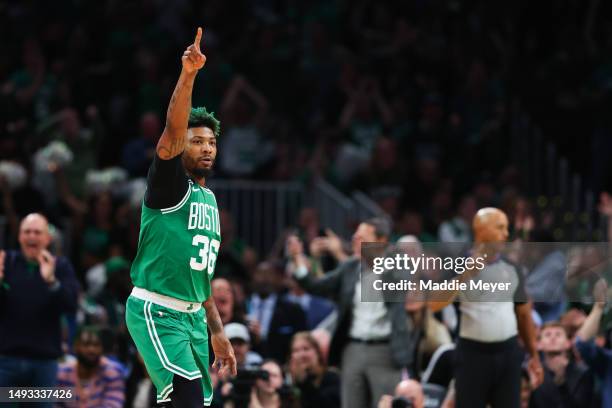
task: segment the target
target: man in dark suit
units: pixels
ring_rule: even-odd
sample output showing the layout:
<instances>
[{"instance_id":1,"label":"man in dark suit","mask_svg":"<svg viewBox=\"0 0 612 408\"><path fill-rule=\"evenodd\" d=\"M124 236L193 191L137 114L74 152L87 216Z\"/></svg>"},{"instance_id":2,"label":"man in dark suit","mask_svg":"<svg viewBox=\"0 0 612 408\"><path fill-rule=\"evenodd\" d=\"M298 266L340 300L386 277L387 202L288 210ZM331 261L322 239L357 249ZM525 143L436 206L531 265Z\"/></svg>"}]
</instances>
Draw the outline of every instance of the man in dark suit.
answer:
<instances>
[{"instance_id":1,"label":"man in dark suit","mask_svg":"<svg viewBox=\"0 0 612 408\"><path fill-rule=\"evenodd\" d=\"M259 352L265 358L272 358L281 363L285 363L289 352L290 342L294 334L300 331L306 330L306 317L300 306L287 300L279 293L282 283L282 271L270 262L264 262L259 264L253 276L253 293L248 302L248 312L249 327L254 336L254 349Z\"/></svg>"},{"instance_id":2,"label":"man in dark suit","mask_svg":"<svg viewBox=\"0 0 612 408\"><path fill-rule=\"evenodd\" d=\"M331 365L338 365L342 372L342 407L370 407L378 401L383 394L392 394L394 385L400 381L401 368L411 366L416 343L415 331L409 329L403 304L398 302L361 302L360 262L362 242L387 243L391 232L390 222L382 218L374 218L360 223L352 238L353 255L342 263L334 270L317 279L308 274L308 261L297 245L288 249L292 264L289 268L303 288L311 293L329 297L338 304L338 323L331 342L329 357Z\"/></svg>"},{"instance_id":3,"label":"man in dark suit","mask_svg":"<svg viewBox=\"0 0 612 408\"><path fill-rule=\"evenodd\" d=\"M76 313L78 299L79 285L70 261L64 257L52 255L47 249L51 241L48 221L42 214L33 213L28 215L22 220L19 230L19 250L0 250L0 387L26 386L31 387L52 387L56 385L58 365L56 360L63 354L61 346L62 339L61 324L62 316ZM51 403L40 403L40 406L51 406Z\"/></svg>"}]
</instances>

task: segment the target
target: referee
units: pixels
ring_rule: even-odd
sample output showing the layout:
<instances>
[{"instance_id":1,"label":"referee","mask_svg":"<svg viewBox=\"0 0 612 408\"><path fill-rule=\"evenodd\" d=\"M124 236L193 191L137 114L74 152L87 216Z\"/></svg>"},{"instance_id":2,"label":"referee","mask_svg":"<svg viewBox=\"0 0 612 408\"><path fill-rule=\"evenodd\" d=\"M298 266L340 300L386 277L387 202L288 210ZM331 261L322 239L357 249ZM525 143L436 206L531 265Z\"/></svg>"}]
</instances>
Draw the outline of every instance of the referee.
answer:
<instances>
[{"instance_id":1,"label":"referee","mask_svg":"<svg viewBox=\"0 0 612 408\"><path fill-rule=\"evenodd\" d=\"M525 350L529 354L528 367L532 388L539 386L543 379L543 373L536 347L536 335L531 316L531 304L526 302L526 297L522 275L516 266L500 256L500 252L508 236L508 220L504 212L495 208L483 208L477 212L473 220L474 244L472 256L486 258L486 266L480 271L474 270L464 273L460 279L464 281L475 279L488 283L511 283L511 290L503 295L496 293L472 290L452 293L445 302L430 302L432 309L439 310L454 301L458 301L461 313L459 338L457 342L455 368L456 408L485 408L488 404L493 408L518 408L520 404L520 388L521 368L524 352L519 345L518 338L520 334Z\"/></svg>"}]
</instances>

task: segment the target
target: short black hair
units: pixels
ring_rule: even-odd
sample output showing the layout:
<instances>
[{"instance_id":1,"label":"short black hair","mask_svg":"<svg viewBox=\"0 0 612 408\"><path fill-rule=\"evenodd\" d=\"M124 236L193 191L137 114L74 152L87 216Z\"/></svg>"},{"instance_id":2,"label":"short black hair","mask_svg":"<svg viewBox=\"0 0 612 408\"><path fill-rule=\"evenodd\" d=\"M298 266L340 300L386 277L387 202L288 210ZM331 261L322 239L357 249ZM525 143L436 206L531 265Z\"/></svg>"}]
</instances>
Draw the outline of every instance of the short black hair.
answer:
<instances>
[{"instance_id":1,"label":"short black hair","mask_svg":"<svg viewBox=\"0 0 612 408\"><path fill-rule=\"evenodd\" d=\"M195 108L192 108L189 116L188 123L188 128L205 127L210 128L215 136L218 137L221 129L220 125L220 121L214 116L214 112L208 112L205 107L199 107Z\"/></svg>"},{"instance_id":2,"label":"short black hair","mask_svg":"<svg viewBox=\"0 0 612 408\"><path fill-rule=\"evenodd\" d=\"M391 234L392 230L392 225L391 220L387 217L382 216L378 217L371 218L363 222L366 224L375 227L375 234L377 238L386 237L384 238L389 238Z\"/></svg>"}]
</instances>

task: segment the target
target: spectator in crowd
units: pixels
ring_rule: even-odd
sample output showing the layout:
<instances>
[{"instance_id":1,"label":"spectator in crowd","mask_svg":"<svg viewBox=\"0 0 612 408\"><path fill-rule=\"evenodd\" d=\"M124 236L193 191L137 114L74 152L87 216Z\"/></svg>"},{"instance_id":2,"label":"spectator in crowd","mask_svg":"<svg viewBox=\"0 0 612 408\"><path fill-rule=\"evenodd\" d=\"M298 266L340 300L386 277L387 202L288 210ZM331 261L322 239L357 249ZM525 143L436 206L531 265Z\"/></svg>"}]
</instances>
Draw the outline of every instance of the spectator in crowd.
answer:
<instances>
[{"instance_id":1,"label":"spectator in crowd","mask_svg":"<svg viewBox=\"0 0 612 408\"><path fill-rule=\"evenodd\" d=\"M54 386L56 382L57 360L62 354L61 344L62 340L61 323L62 316L76 313L79 286L73 268L69 260L63 257L54 257L47 249L51 239L47 220L43 215L34 213L26 216L21 223L19 230L19 238L20 250L0 251L0 387L17 386L44 387Z\"/></svg>"},{"instance_id":2,"label":"spectator in crowd","mask_svg":"<svg viewBox=\"0 0 612 408\"><path fill-rule=\"evenodd\" d=\"M301 307L285 299L280 292L282 281L282 272L272 262L264 262L259 264L252 279L253 291L248 303L249 311L248 318L250 328L255 337L255 350L259 352L266 358L273 358L282 363L286 361L289 351L291 339L295 333L306 330L306 320L305 315Z\"/></svg>"},{"instance_id":3,"label":"spectator in crowd","mask_svg":"<svg viewBox=\"0 0 612 408\"><path fill-rule=\"evenodd\" d=\"M571 343L563 326L556 322L550 322L543 325L540 330L538 342L538 350L543 354L544 379L543 384L532 392L531 397L530 407L534 408L543 407L590 407L593 395L594 386L593 377L584 364L573 361L571 353Z\"/></svg>"},{"instance_id":4,"label":"spectator in crowd","mask_svg":"<svg viewBox=\"0 0 612 408\"><path fill-rule=\"evenodd\" d=\"M350 89L347 100L340 115L339 126L347 130L350 136L349 143L343 144L337 163L337 170L345 182L349 182L352 178L366 166L377 139L382 132L383 126L391 124L393 113L383 95L379 79L372 77L363 77L355 88Z\"/></svg>"},{"instance_id":5,"label":"spectator in crowd","mask_svg":"<svg viewBox=\"0 0 612 408\"><path fill-rule=\"evenodd\" d=\"M233 289L230 282L224 278L215 278L211 283L211 292L221 319L224 325L225 325L233 321L240 321L239 317L235 315L235 305Z\"/></svg>"},{"instance_id":6,"label":"spectator in crowd","mask_svg":"<svg viewBox=\"0 0 612 408\"><path fill-rule=\"evenodd\" d=\"M122 156L122 165L129 173L133 177L146 177L149 166L153 159L155 152L155 147L159 136L162 132L159 116L153 112L145 112L140 119L140 137L132 139L131 141L127 142L123 149Z\"/></svg>"},{"instance_id":7,"label":"spectator in crowd","mask_svg":"<svg viewBox=\"0 0 612 408\"><path fill-rule=\"evenodd\" d=\"M305 207L301 209L297 218L297 226L299 233L301 239L306 246L308 248L312 240L319 236L322 229L319 215L318 211L314 208L310 207Z\"/></svg>"},{"instance_id":8,"label":"spectator in crowd","mask_svg":"<svg viewBox=\"0 0 612 408\"><path fill-rule=\"evenodd\" d=\"M511 223L512 236L516 238L528 241L535 227L535 220L530 203L525 197L517 197L513 202L510 209L511 213L509 218Z\"/></svg>"},{"instance_id":9,"label":"spectator in crowd","mask_svg":"<svg viewBox=\"0 0 612 408\"><path fill-rule=\"evenodd\" d=\"M451 219L441 223L438 230L438 240L441 242L451 242L464 243L471 242L472 239L471 228L470 224L477 210L476 200L471 195L467 195L460 198L459 207L455 216Z\"/></svg>"},{"instance_id":10,"label":"spectator in crowd","mask_svg":"<svg viewBox=\"0 0 612 408\"><path fill-rule=\"evenodd\" d=\"M407 297L405 307L408 319L410 319L409 326L419 329L422 334L418 346L416 354L416 367L419 372L429 360L437 349L442 346L452 342L448 329L444 324L434 317L432 310L427 307L426 302L415 300L411 300Z\"/></svg>"},{"instance_id":11,"label":"spectator in crowd","mask_svg":"<svg viewBox=\"0 0 612 408\"><path fill-rule=\"evenodd\" d=\"M11 163L12 172L0 172L0 213L6 218L7 230L1 239L10 244L18 236L19 226L19 220L31 213L47 213L43 197L40 192L32 187L31 180L27 179L26 169L18 163ZM18 182L19 176L17 169L22 169L24 174L25 179L22 184ZM3 162L2 164L6 166L7 162Z\"/></svg>"},{"instance_id":12,"label":"spectator in crowd","mask_svg":"<svg viewBox=\"0 0 612 408\"><path fill-rule=\"evenodd\" d=\"M401 165L398 157L399 149L397 143L393 140L387 137L382 136L377 138L373 147L368 167L353 179L354 188L365 192L373 196L381 195L382 192L397 192L399 194L402 185L406 178L406 167Z\"/></svg>"},{"instance_id":13,"label":"spectator in crowd","mask_svg":"<svg viewBox=\"0 0 612 408\"><path fill-rule=\"evenodd\" d=\"M329 317L331 313L335 311L333 303L322 297L311 295L303 290L294 280L289 280L288 284L289 290L286 296L287 300L300 306L305 314L306 320L306 326L307 330L313 330L322 322Z\"/></svg>"},{"instance_id":14,"label":"spectator in crowd","mask_svg":"<svg viewBox=\"0 0 612 408\"><path fill-rule=\"evenodd\" d=\"M566 306L565 282L566 274L568 269L567 264L568 260L565 253L560 248L556 248L544 245L531 245L524 247L522 264L530 270L526 280L526 289L530 298L539 300L534 304L534 308L542 318L543 322L555 321L559 320ZM538 239L537 235L534 237L536 242L550 241L547 239Z\"/></svg>"},{"instance_id":15,"label":"spectator in crowd","mask_svg":"<svg viewBox=\"0 0 612 408\"><path fill-rule=\"evenodd\" d=\"M254 250L247 245L236 233L233 215L226 209L220 209L219 215L220 219L221 236L224 238L220 248L218 260L218 268L215 272L215 276L220 278L248 280L247 269L248 258L254 256Z\"/></svg>"},{"instance_id":16,"label":"spectator in crowd","mask_svg":"<svg viewBox=\"0 0 612 408\"><path fill-rule=\"evenodd\" d=\"M310 332L311 337L315 340L321 353L323 360L323 362L327 365L329 358L329 349L331 340L331 336L329 331L323 328L317 328Z\"/></svg>"},{"instance_id":17,"label":"spectator in crowd","mask_svg":"<svg viewBox=\"0 0 612 408\"><path fill-rule=\"evenodd\" d=\"M516 335L520 335L529 358L528 365L533 389L537 388L542 382L543 373L536 347L535 327L532 320L531 305L527 302L522 275L519 268L500 257L500 246L508 239L508 219L501 210L488 207L479 210L473 219L474 246L470 255L474 258L482 257L485 261L485 267L481 270L474 268L462 274L458 279L463 282L474 279L486 282L497 282L501 279L512 279L516 284L513 291L507 292L505 297L487 298L488 294L476 293L468 291L451 291L447 302L431 302L435 310L439 310L453 301L457 295L460 302L461 318L459 338L455 355L456 366L455 371L456 407L484 408L488 404L497 407L515 407L519 405L520 391L520 373L523 354Z\"/></svg>"},{"instance_id":18,"label":"spectator in crowd","mask_svg":"<svg viewBox=\"0 0 612 408\"><path fill-rule=\"evenodd\" d=\"M409 322L409 326L418 330L421 334L417 348L415 365L417 372L421 371L435 352L442 346L452 343L451 335L447 326L435 317L433 311L427 307L426 299L426 291L414 290L408 293L405 299L405 308ZM415 236L411 235L406 235L399 238L396 244L397 251L412 257L420 257L424 252L423 246ZM440 278L435 271L427 270L421 270L412 277L420 280L427 279L432 279L436 280ZM446 306L445 310L454 310L453 306Z\"/></svg>"},{"instance_id":19,"label":"spectator in crowd","mask_svg":"<svg viewBox=\"0 0 612 408\"><path fill-rule=\"evenodd\" d=\"M292 406L288 403L293 397L287 393L291 392L284 386L283 377L283 372L281 367L275 360L267 360L261 365L261 369L268 372L268 380L257 379L253 388L250 399L249 408L282 408Z\"/></svg>"},{"instance_id":20,"label":"spectator in crowd","mask_svg":"<svg viewBox=\"0 0 612 408\"><path fill-rule=\"evenodd\" d=\"M287 300L291 301L301 306L306 316L307 329L311 330L315 328L334 311L334 305L328 300L318 296L314 296L304 291L292 278L287 280L287 284L289 291L286 296ZM296 245L301 246L300 252L304 252L302 240L295 234L289 234L286 240L286 249Z\"/></svg>"},{"instance_id":21,"label":"spectator in crowd","mask_svg":"<svg viewBox=\"0 0 612 408\"><path fill-rule=\"evenodd\" d=\"M86 195L84 179L83 177L88 171L97 168L99 150L102 134L99 124L97 108L92 106L87 115L95 120L94 124L99 125L91 129L83 127L79 113L75 108L69 107L62 110L59 114L59 127L57 132L53 137L64 142L72 154L72 159L65 165L54 169L57 181L57 186L66 205L75 213L81 213L84 199Z\"/></svg>"},{"instance_id":22,"label":"spectator in crowd","mask_svg":"<svg viewBox=\"0 0 612 408\"><path fill-rule=\"evenodd\" d=\"M103 356L103 350L102 343L98 329L90 326L84 326L77 335L74 346L74 350L76 359L71 358L60 365L57 374L59 387L73 387L76 398L72 401L58 403L59 407L75 408L79 407L92 408L102 407L115 408L122 408L125 400L125 380L120 366Z\"/></svg>"},{"instance_id":23,"label":"spectator in crowd","mask_svg":"<svg viewBox=\"0 0 612 408\"><path fill-rule=\"evenodd\" d=\"M397 225L397 230L398 236L409 235L416 236L420 242L435 242L436 240L435 236L431 234L425 229L423 216L420 212L412 209L403 212L399 218Z\"/></svg>"},{"instance_id":24,"label":"spectator in crowd","mask_svg":"<svg viewBox=\"0 0 612 408\"><path fill-rule=\"evenodd\" d=\"M596 243L574 246L568 252L566 264L566 275L565 277L567 297L575 301L574 305L587 311L590 299L594 286L602 276L606 276L608 265L608 259L607 248L601 246Z\"/></svg>"},{"instance_id":25,"label":"spectator in crowd","mask_svg":"<svg viewBox=\"0 0 612 408\"><path fill-rule=\"evenodd\" d=\"M302 407L340 407L340 380L339 376L336 372L329 370L326 366L323 355L316 341L309 332L301 332L296 334L293 338L291 346L291 355L289 361L289 372L294 385L300 390L300 401Z\"/></svg>"},{"instance_id":26,"label":"spectator in crowd","mask_svg":"<svg viewBox=\"0 0 612 408\"><path fill-rule=\"evenodd\" d=\"M259 368L263 361L262 357L257 353L251 350L251 339L247 327L240 323L229 323L224 325L224 331L229 340L232 345L235 354L238 373L238 375L242 374L243 370L254 370ZM220 404L220 400L231 400L234 396L234 382L239 377L231 377L230 373L220 377L217 372L218 383L214 387L218 390L216 399Z\"/></svg>"},{"instance_id":27,"label":"spectator in crowd","mask_svg":"<svg viewBox=\"0 0 612 408\"><path fill-rule=\"evenodd\" d=\"M349 258L342 239L334 232L331 229L327 228L311 241L308 249L313 263L312 268L315 272L315 276L319 276L326 272L334 269L342 262ZM292 245L298 243L291 242Z\"/></svg>"},{"instance_id":28,"label":"spectator in crowd","mask_svg":"<svg viewBox=\"0 0 612 408\"><path fill-rule=\"evenodd\" d=\"M352 241L353 256L344 262L336 269L317 279L309 275L308 262L304 254L297 245L292 248L289 255L292 263L291 270L301 286L310 292L329 297L337 302L339 312L337 325L330 348L330 364L341 366L342 407L366 407L376 403L382 395L391 391L390 387L399 381L401 368L410 367L417 342L408 329L403 303L361 302L360 260L362 242L372 242L387 243L391 232L390 222L382 218L374 218L361 223L355 232Z\"/></svg>"},{"instance_id":29,"label":"spectator in crowd","mask_svg":"<svg viewBox=\"0 0 612 408\"><path fill-rule=\"evenodd\" d=\"M585 321L587 317L586 313L580 309L575 308L571 308L563 314L560 319L560 323L562 324L566 331L570 340L570 341L574 342L577 331L581 328Z\"/></svg>"},{"instance_id":30,"label":"spectator in crowd","mask_svg":"<svg viewBox=\"0 0 612 408\"><path fill-rule=\"evenodd\" d=\"M407 407L424 408L424 404L425 398L422 387L417 381L408 379L399 382L395 388L393 396L389 395L383 395L378 403L378 408Z\"/></svg>"},{"instance_id":31,"label":"spectator in crowd","mask_svg":"<svg viewBox=\"0 0 612 408\"><path fill-rule=\"evenodd\" d=\"M575 345L580 355L584 361L601 383L601 394L602 406L607 407L612 405L612 351L597 345L593 339L598 332L607 298L607 286L605 280L601 280L595 285L593 296L595 301L588 316L576 334L575 341Z\"/></svg>"},{"instance_id":32,"label":"spectator in crowd","mask_svg":"<svg viewBox=\"0 0 612 408\"><path fill-rule=\"evenodd\" d=\"M261 364L263 360L259 354L250 350L251 346L251 340L246 326L239 323L230 323L223 326L226 335L230 341L234 350L238 369L251 366L255 366Z\"/></svg>"},{"instance_id":33,"label":"spectator in crowd","mask_svg":"<svg viewBox=\"0 0 612 408\"><path fill-rule=\"evenodd\" d=\"M112 256L121 256L124 233L116 222L113 198L109 191L105 191L91 195L88 201L88 214L90 215L86 221L81 233L77 234L80 243L81 253L81 267L88 269L99 263L103 262Z\"/></svg>"},{"instance_id":34,"label":"spectator in crowd","mask_svg":"<svg viewBox=\"0 0 612 408\"><path fill-rule=\"evenodd\" d=\"M252 176L258 168L270 158L273 150L273 145L262 137L262 127L267 117L268 107L268 102L261 92L256 89L247 79L239 75L234 77L227 89L221 104L222 121L226 127L219 151L221 169L226 175L236 177ZM255 104L256 112L251 111L250 103Z\"/></svg>"},{"instance_id":35,"label":"spectator in crowd","mask_svg":"<svg viewBox=\"0 0 612 408\"><path fill-rule=\"evenodd\" d=\"M120 257L111 257L105 263L105 271L107 275L107 280L103 289L93 300L104 308L109 326L114 329L121 328L125 331L125 305L133 287L130 277L129 263L124 259Z\"/></svg>"}]
</instances>

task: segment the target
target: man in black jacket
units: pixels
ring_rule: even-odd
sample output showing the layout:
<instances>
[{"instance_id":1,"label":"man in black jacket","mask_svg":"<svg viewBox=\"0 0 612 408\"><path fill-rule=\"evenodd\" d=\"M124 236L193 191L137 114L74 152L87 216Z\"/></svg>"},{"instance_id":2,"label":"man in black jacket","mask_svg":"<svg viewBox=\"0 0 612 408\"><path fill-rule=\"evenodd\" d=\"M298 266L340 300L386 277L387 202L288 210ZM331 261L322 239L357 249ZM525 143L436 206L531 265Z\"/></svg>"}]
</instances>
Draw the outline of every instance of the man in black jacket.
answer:
<instances>
[{"instance_id":1,"label":"man in black jacket","mask_svg":"<svg viewBox=\"0 0 612 408\"><path fill-rule=\"evenodd\" d=\"M254 349L265 358L271 358L283 364L288 358L291 339L295 333L306 330L306 317L301 307L285 299L281 292L282 286L282 271L271 262L262 262L257 267L253 277L253 293L248 302L249 313L248 318L250 328L254 336Z\"/></svg>"},{"instance_id":2,"label":"man in black jacket","mask_svg":"<svg viewBox=\"0 0 612 408\"><path fill-rule=\"evenodd\" d=\"M19 236L20 250L0 251L0 387L18 386L45 387L53 386L56 382L57 368L57 358L62 355L61 342L61 315L76 312L79 287L72 265L66 258L60 257L56 258L46 249L50 242L49 226L45 217L34 213L25 217L20 225Z\"/></svg>"},{"instance_id":3,"label":"man in black jacket","mask_svg":"<svg viewBox=\"0 0 612 408\"><path fill-rule=\"evenodd\" d=\"M531 394L530 407L536 408L552 407L569 408L588 407L592 406L594 387L594 379L587 367L583 363L575 362L571 357L571 343L563 326L556 322L547 322L541 329L538 341L538 348L542 355L544 370L544 382Z\"/></svg>"},{"instance_id":4,"label":"man in black jacket","mask_svg":"<svg viewBox=\"0 0 612 408\"><path fill-rule=\"evenodd\" d=\"M338 365L341 369L341 394L343 407L370 407L385 394L391 394L394 386L400 381L401 368L411 366L416 343L415 333L408 328L403 303L395 302L361 302L360 266L361 248L362 242L387 243L391 232L390 222L382 218L374 218L360 223L352 238L353 256L344 261L334 270L317 279L308 274L308 262L303 253L289 249L292 264L290 268L301 286L311 293L329 297L338 304L338 323L331 342L329 357L330 365Z\"/></svg>"}]
</instances>

